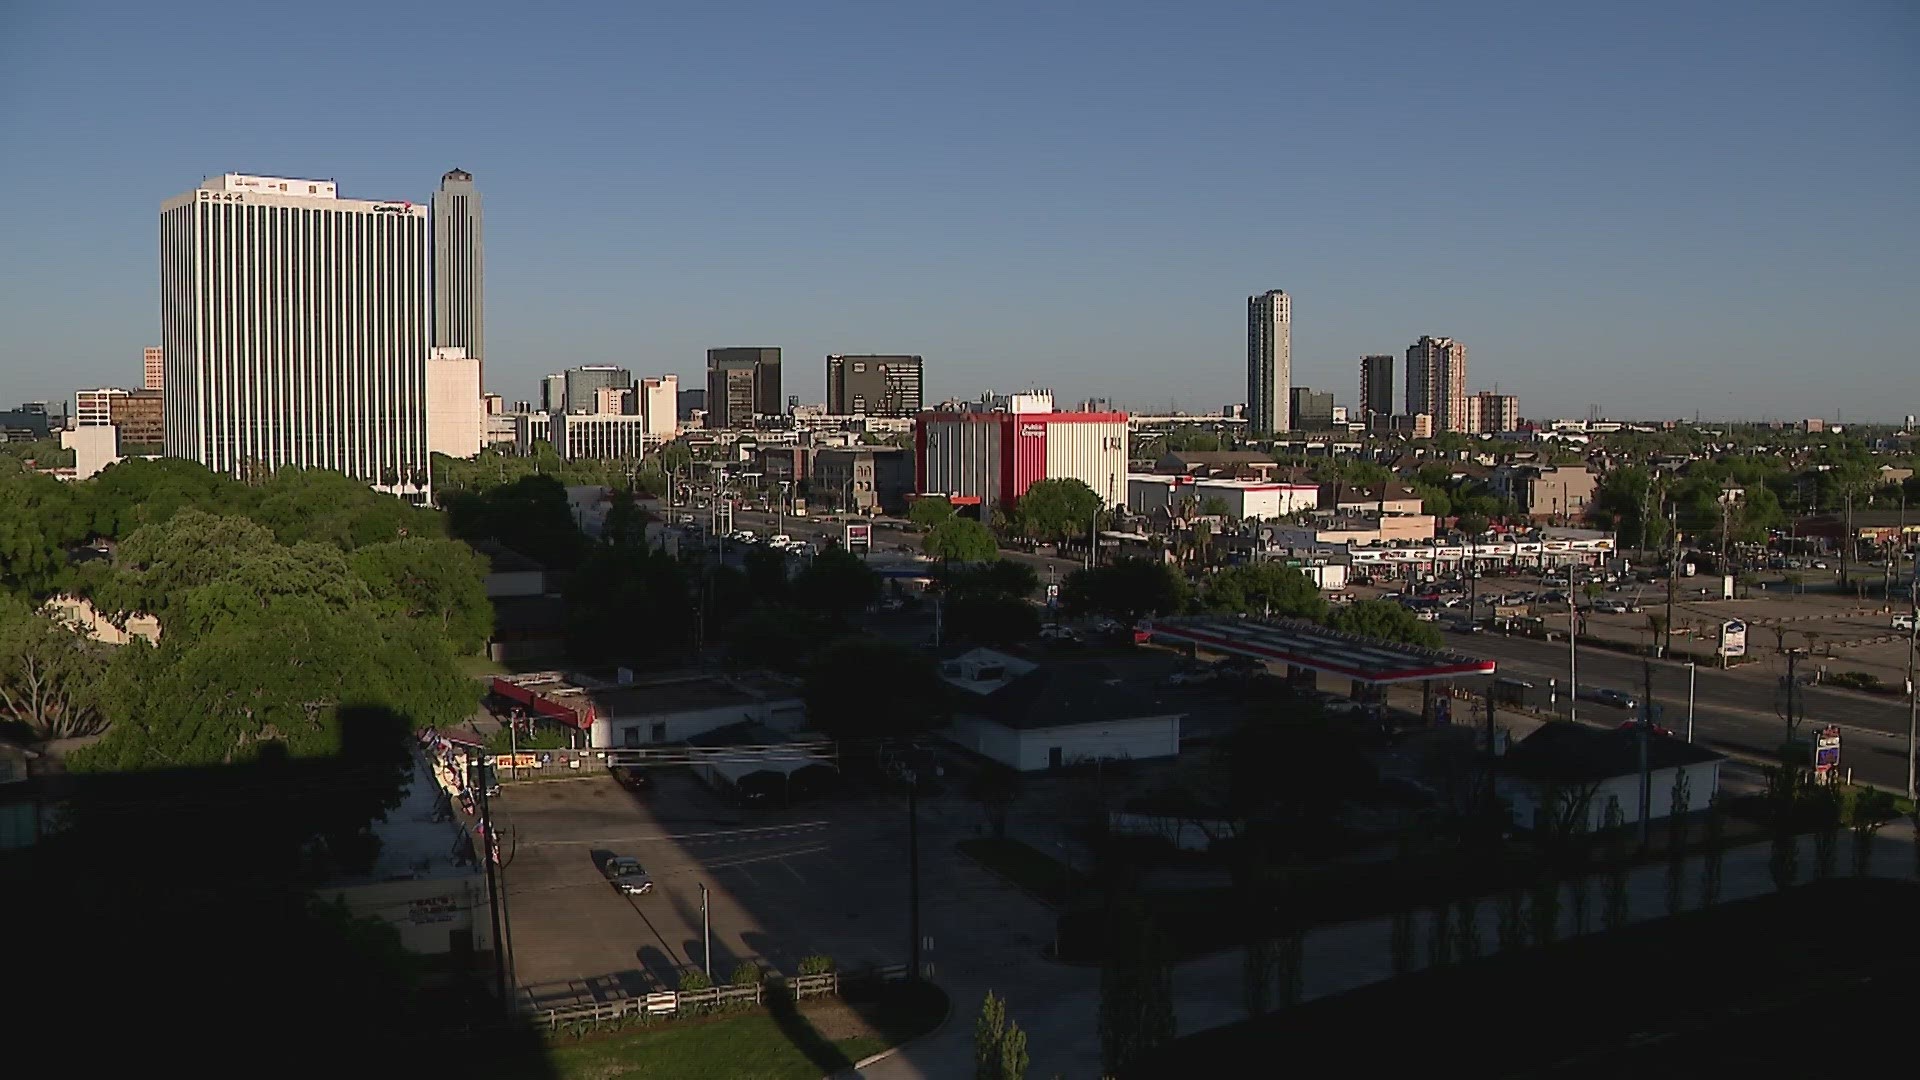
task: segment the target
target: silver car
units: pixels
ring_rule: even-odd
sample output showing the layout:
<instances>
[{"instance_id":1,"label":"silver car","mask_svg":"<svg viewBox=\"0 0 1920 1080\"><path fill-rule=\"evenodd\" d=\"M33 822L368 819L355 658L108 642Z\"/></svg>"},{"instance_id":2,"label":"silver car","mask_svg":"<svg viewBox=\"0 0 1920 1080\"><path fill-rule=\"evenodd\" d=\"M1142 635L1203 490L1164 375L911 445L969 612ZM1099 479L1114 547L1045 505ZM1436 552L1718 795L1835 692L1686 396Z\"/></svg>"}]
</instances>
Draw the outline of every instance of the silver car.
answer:
<instances>
[{"instance_id":1,"label":"silver car","mask_svg":"<svg viewBox=\"0 0 1920 1080\"><path fill-rule=\"evenodd\" d=\"M636 857L616 856L607 860L602 869L605 876L615 889L625 895L642 895L651 891L655 885Z\"/></svg>"}]
</instances>

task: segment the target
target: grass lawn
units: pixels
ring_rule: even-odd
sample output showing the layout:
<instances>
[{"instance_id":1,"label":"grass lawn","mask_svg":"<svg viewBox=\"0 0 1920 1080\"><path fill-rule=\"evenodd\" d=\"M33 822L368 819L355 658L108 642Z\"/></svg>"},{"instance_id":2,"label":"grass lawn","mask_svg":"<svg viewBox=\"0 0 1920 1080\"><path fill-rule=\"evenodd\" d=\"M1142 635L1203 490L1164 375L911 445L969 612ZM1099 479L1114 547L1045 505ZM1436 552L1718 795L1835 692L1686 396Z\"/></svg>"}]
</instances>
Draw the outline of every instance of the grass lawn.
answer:
<instances>
[{"instance_id":1,"label":"grass lawn","mask_svg":"<svg viewBox=\"0 0 1920 1080\"><path fill-rule=\"evenodd\" d=\"M947 998L938 987L923 983L878 987L867 997L813 999L796 1012L791 1008L661 1023L653 1027L613 1032L576 1041L564 1035L555 1037L545 1052L508 1059L487 1075L505 1078L557 1078L561 1080L611 1080L615 1078L683 1078L687 1080L813 1080L933 1029L947 1013Z\"/></svg>"},{"instance_id":2,"label":"grass lawn","mask_svg":"<svg viewBox=\"0 0 1920 1080\"><path fill-rule=\"evenodd\" d=\"M502 664L482 655L468 655L456 657L456 664L461 673L471 678L480 679L509 673L509 669Z\"/></svg>"},{"instance_id":3,"label":"grass lawn","mask_svg":"<svg viewBox=\"0 0 1920 1080\"><path fill-rule=\"evenodd\" d=\"M1059 861L1020 841L1008 839L984 838L964 841L957 846L963 853L1047 903L1063 903L1077 896L1085 885L1082 875Z\"/></svg>"}]
</instances>

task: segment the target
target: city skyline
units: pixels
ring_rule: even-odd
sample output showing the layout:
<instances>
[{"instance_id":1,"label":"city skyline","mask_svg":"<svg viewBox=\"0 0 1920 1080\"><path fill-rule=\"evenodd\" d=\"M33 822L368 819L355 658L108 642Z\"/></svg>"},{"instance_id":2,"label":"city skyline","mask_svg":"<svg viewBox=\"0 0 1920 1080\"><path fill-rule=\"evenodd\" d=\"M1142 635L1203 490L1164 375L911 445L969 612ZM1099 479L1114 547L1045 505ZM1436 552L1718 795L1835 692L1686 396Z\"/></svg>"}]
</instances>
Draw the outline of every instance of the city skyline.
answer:
<instances>
[{"instance_id":1,"label":"city skyline","mask_svg":"<svg viewBox=\"0 0 1920 1080\"><path fill-rule=\"evenodd\" d=\"M1559 21L1478 7L1253 20L1122 7L1092 27L1065 14L911 13L810 19L769 7L735 48L754 75L714 89L681 78L731 21L695 14L660 27L620 15L509 29L483 9L463 26L462 50L414 63L370 63L346 34L298 38L292 11L189 34L128 7L125 18L85 18L56 8L0 16L4 85L45 106L0 113L9 143L37 149L0 175L20 266L0 300L0 395L66 399L75 387L134 384L126 357L153 338L158 300L149 209L188 176L239 170L336 177L351 188L427 202L450 161L470 169L487 187L487 388L518 398L543 374L590 356L695 382L705 350L725 341L768 341L799 357L906 350L928 358L928 400L1038 384L1145 408L1204 412L1245 398L1242 331L1228 304L1277 281L1312 314L1293 333L1292 380L1353 401L1352 357L1397 350L1428 326L1472 343L1476 384L1517 392L1531 417L1579 415L1896 419L1920 406L1903 338L1920 201L1906 182L1920 156L1901 132L1920 99L1911 64L1911 14L1862 4L1825 14L1770 7L1731 25L1706 14L1593 12ZM1351 85L1331 57L1429 46L1449 48L1462 75L1441 95ZM1250 93L1287 95L1289 138L1265 145L1233 135ZM394 102L429 102L479 66L498 76L424 129ZM834 77L852 55L900 57L865 67L869 84L914 91L915 109L842 88ZM183 128L167 122L167 101L221 93L237 78L260 88ZM1278 82L1238 72L1280 39L1326 60L1292 66ZM804 363L789 380L804 401L824 401L823 371ZM1774 49L1797 58L1790 70L1750 60ZM177 59L162 74L133 60L159 52ZM572 198L580 177L613 197ZM1041 64L1072 40L1081 58Z\"/></svg>"}]
</instances>

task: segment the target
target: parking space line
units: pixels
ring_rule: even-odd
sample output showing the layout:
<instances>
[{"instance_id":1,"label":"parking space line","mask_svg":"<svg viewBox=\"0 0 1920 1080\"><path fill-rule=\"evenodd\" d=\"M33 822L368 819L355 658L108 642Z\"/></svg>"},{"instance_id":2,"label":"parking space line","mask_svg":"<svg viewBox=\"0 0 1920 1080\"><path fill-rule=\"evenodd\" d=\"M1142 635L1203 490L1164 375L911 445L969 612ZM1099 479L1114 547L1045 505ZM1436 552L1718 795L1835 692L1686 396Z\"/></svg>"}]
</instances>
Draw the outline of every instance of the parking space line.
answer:
<instances>
[{"instance_id":1,"label":"parking space line","mask_svg":"<svg viewBox=\"0 0 1920 1080\"><path fill-rule=\"evenodd\" d=\"M806 879L788 862L783 858L779 863L797 878L803 886L807 884Z\"/></svg>"}]
</instances>

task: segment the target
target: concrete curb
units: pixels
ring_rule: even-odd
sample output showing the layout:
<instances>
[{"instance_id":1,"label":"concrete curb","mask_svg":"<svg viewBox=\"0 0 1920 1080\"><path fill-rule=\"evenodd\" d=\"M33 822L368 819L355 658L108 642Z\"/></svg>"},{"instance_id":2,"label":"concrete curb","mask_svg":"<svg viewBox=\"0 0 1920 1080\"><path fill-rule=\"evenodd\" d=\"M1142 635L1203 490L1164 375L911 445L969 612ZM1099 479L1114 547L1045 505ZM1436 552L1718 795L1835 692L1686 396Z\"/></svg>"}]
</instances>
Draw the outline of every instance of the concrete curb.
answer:
<instances>
[{"instance_id":1,"label":"concrete curb","mask_svg":"<svg viewBox=\"0 0 1920 1080\"><path fill-rule=\"evenodd\" d=\"M952 1018L954 1006L952 994L941 986L941 991L946 1000L945 1010L939 1021L927 1031L854 1063L846 1069L828 1075L822 1080L843 1080L856 1077L860 1071L884 1060L903 1050L924 1042L941 1033Z\"/></svg>"}]
</instances>

